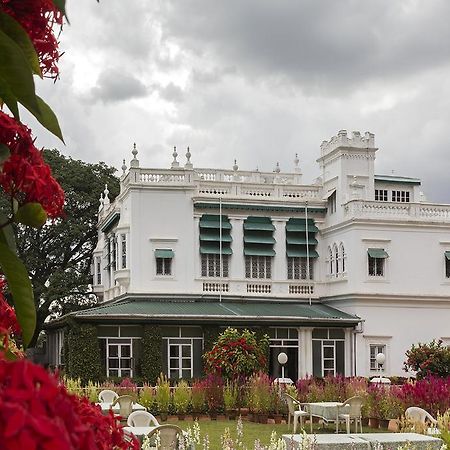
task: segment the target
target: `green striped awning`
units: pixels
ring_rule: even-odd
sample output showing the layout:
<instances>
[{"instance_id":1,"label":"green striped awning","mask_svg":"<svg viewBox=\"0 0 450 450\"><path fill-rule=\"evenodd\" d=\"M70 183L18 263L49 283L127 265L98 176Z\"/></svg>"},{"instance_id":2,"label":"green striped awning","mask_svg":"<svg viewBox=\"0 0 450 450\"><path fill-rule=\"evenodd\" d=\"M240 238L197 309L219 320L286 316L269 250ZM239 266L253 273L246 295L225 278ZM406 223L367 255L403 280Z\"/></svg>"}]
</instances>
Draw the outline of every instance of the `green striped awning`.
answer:
<instances>
[{"instance_id":1,"label":"green striped awning","mask_svg":"<svg viewBox=\"0 0 450 450\"><path fill-rule=\"evenodd\" d=\"M261 234L257 234L251 235L245 234L244 237L244 243L257 244L275 244L276 240L271 236Z\"/></svg>"},{"instance_id":2,"label":"green striped awning","mask_svg":"<svg viewBox=\"0 0 450 450\"><path fill-rule=\"evenodd\" d=\"M450 260L450 251L445 251L445 258L448 260Z\"/></svg>"},{"instance_id":3,"label":"green striped awning","mask_svg":"<svg viewBox=\"0 0 450 450\"><path fill-rule=\"evenodd\" d=\"M369 248L368 251L368 255L373 258L388 258L389 256L385 250L384 249L376 248Z\"/></svg>"},{"instance_id":4,"label":"green striped awning","mask_svg":"<svg viewBox=\"0 0 450 450\"><path fill-rule=\"evenodd\" d=\"M306 237L298 237L290 235L287 235L286 240L287 244L306 245L306 244L311 245L317 245L318 241L314 237L310 237L308 238L308 243L307 241Z\"/></svg>"},{"instance_id":5,"label":"green striped awning","mask_svg":"<svg viewBox=\"0 0 450 450\"><path fill-rule=\"evenodd\" d=\"M213 233L200 233L200 240L203 241L219 242L220 240L220 235L219 230L218 230ZM227 233L227 234L223 233L221 237L223 243L224 242L232 242L232 239L231 235Z\"/></svg>"},{"instance_id":6,"label":"green striped awning","mask_svg":"<svg viewBox=\"0 0 450 450\"><path fill-rule=\"evenodd\" d=\"M203 254L220 254L220 249L219 245L215 243L213 244L203 244L203 242L200 246L200 253ZM232 254L232 250L230 247L224 246L222 248L222 254L225 255L230 255Z\"/></svg>"},{"instance_id":7,"label":"green striped awning","mask_svg":"<svg viewBox=\"0 0 450 450\"><path fill-rule=\"evenodd\" d=\"M248 230L269 231L273 231L275 230L275 226L271 223L266 223L250 222L244 221L244 230Z\"/></svg>"},{"instance_id":8,"label":"green striped awning","mask_svg":"<svg viewBox=\"0 0 450 450\"><path fill-rule=\"evenodd\" d=\"M309 254L307 254L306 247L307 246L303 247L288 247L287 250L287 256L290 257L301 257L318 258L319 256L316 250L312 249L309 250Z\"/></svg>"},{"instance_id":9,"label":"green striped awning","mask_svg":"<svg viewBox=\"0 0 450 450\"><path fill-rule=\"evenodd\" d=\"M275 256L275 250L269 246L265 246L259 245L257 246L249 245L245 247L244 248L244 255L247 256Z\"/></svg>"},{"instance_id":10,"label":"green striped awning","mask_svg":"<svg viewBox=\"0 0 450 450\"><path fill-rule=\"evenodd\" d=\"M286 225L286 231L297 232L303 232L308 231L308 233L315 233L319 231L315 224L310 222L309 221L308 226L307 226L305 222L301 223L290 223L290 220Z\"/></svg>"},{"instance_id":11,"label":"green striped awning","mask_svg":"<svg viewBox=\"0 0 450 450\"><path fill-rule=\"evenodd\" d=\"M155 249L155 257L158 258L172 258L174 257L174 253L172 249Z\"/></svg>"},{"instance_id":12,"label":"green striped awning","mask_svg":"<svg viewBox=\"0 0 450 450\"><path fill-rule=\"evenodd\" d=\"M210 228L215 229L219 229L220 227L220 222L219 220L215 221L202 221L202 219L199 223L200 228L206 228L206 229ZM222 227L220 228L229 230L232 228L231 224L228 220L226 221L222 221Z\"/></svg>"}]
</instances>

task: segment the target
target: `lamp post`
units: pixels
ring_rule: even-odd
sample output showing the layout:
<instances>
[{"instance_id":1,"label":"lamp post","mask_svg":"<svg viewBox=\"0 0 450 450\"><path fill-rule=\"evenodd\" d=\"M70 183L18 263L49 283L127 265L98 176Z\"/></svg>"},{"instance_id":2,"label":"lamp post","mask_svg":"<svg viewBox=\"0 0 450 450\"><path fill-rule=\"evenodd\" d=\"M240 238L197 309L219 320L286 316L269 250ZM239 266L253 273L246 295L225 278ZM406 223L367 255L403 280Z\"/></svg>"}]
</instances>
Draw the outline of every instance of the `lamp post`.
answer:
<instances>
[{"instance_id":1,"label":"lamp post","mask_svg":"<svg viewBox=\"0 0 450 450\"><path fill-rule=\"evenodd\" d=\"M385 354L384 354L380 352L380 353L377 354L376 357L377 366L379 374L379 381L381 384L381 375L382 369L386 359Z\"/></svg>"},{"instance_id":2,"label":"lamp post","mask_svg":"<svg viewBox=\"0 0 450 450\"><path fill-rule=\"evenodd\" d=\"M287 364L288 358L288 357L286 353L282 352L280 353L279 353L277 358L279 363L282 367L282 377L284 380L285 376L285 371L284 373L285 367L286 362Z\"/></svg>"}]
</instances>

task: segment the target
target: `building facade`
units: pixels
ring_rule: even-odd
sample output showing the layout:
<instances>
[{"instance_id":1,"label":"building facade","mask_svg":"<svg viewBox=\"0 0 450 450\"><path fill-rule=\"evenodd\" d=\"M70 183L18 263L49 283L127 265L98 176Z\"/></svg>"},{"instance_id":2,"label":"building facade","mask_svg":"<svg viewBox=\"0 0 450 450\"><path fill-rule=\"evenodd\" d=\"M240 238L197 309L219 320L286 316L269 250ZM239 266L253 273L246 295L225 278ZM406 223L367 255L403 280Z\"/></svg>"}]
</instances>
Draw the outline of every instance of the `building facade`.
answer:
<instances>
[{"instance_id":1,"label":"building facade","mask_svg":"<svg viewBox=\"0 0 450 450\"><path fill-rule=\"evenodd\" d=\"M101 201L98 222L98 244L93 256L93 289L103 302L101 306L71 315L74 320L97 325L105 373L110 376L134 376L139 373L140 341L145 323L161 326L163 367L169 378L191 378L201 375L205 332L213 327L218 330L231 326L251 328L270 335L270 374L276 377L282 373L276 357L282 351L289 355L284 374L293 379L308 375L323 376L333 374L375 376L380 369L387 375L406 375L402 370L405 352L414 343L441 339L450 345L450 206L427 202L421 191L421 181L415 178L376 175L374 134L342 131L330 140L322 143L318 160L322 176L313 184L304 185L297 156L292 173L282 173L278 165L273 172L241 171L235 162L232 170L202 169L193 166L188 148L184 165L180 163L175 149L170 169L146 169L140 167L135 147L129 169L123 164L120 195L110 204L107 187ZM49 324L48 335L52 364L59 364L64 317ZM377 367L375 356L380 352L386 355L383 368Z\"/></svg>"}]
</instances>

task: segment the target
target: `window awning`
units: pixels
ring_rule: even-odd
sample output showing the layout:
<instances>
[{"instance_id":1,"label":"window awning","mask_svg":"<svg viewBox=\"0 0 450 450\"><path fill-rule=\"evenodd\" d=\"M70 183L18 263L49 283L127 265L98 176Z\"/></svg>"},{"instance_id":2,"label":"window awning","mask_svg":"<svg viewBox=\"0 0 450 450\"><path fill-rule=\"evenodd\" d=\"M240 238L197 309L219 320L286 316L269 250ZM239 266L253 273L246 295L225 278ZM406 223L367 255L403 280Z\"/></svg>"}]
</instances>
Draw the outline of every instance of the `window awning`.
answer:
<instances>
[{"instance_id":1,"label":"window awning","mask_svg":"<svg viewBox=\"0 0 450 450\"><path fill-rule=\"evenodd\" d=\"M262 234L249 235L245 234L247 235L244 235L244 241L245 243L256 244L274 244L276 243L275 239L271 236L261 235Z\"/></svg>"},{"instance_id":2,"label":"window awning","mask_svg":"<svg viewBox=\"0 0 450 450\"><path fill-rule=\"evenodd\" d=\"M244 230L248 230L269 231L273 231L275 230L275 226L271 223L270 222L266 223L250 222L245 221L244 224Z\"/></svg>"},{"instance_id":3,"label":"window awning","mask_svg":"<svg viewBox=\"0 0 450 450\"><path fill-rule=\"evenodd\" d=\"M219 229L220 227L220 221L218 220L214 221L210 220L206 221L201 220L199 223L200 228L206 228ZM230 229L232 228L231 224L228 220L224 221L222 221L221 228L224 229Z\"/></svg>"},{"instance_id":4,"label":"window awning","mask_svg":"<svg viewBox=\"0 0 450 450\"><path fill-rule=\"evenodd\" d=\"M315 233L319 231L317 227L314 223L313 221L308 221L308 223L304 220L298 222L289 220L286 225L286 231L295 232L303 232L308 231L308 233Z\"/></svg>"},{"instance_id":5,"label":"window awning","mask_svg":"<svg viewBox=\"0 0 450 450\"><path fill-rule=\"evenodd\" d=\"M306 246L304 247L294 247L292 248L288 247L286 251L288 257L301 257L318 258L319 256L316 250L311 249L307 255Z\"/></svg>"},{"instance_id":6,"label":"window awning","mask_svg":"<svg viewBox=\"0 0 450 450\"><path fill-rule=\"evenodd\" d=\"M368 255L373 258L388 258L389 256L387 252L383 249L377 248L369 248L368 251Z\"/></svg>"},{"instance_id":7,"label":"window awning","mask_svg":"<svg viewBox=\"0 0 450 450\"><path fill-rule=\"evenodd\" d=\"M275 256L275 250L269 246L249 246L251 245L244 247L244 255L247 256Z\"/></svg>"},{"instance_id":8,"label":"window awning","mask_svg":"<svg viewBox=\"0 0 450 450\"><path fill-rule=\"evenodd\" d=\"M203 254L215 254L219 255L220 253L220 248L217 244L211 245L204 244L200 245L200 253ZM223 255L231 255L233 250L229 247L223 246L221 250Z\"/></svg>"},{"instance_id":9,"label":"window awning","mask_svg":"<svg viewBox=\"0 0 450 450\"><path fill-rule=\"evenodd\" d=\"M155 257L158 258L172 258L174 257L174 253L172 249L155 249Z\"/></svg>"},{"instance_id":10,"label":"window awning","mask_svg":"<svg viewBox=\"0 0 450 450\"><path fill-rule=\"evenodd\" d=\"M445 258L448 260L450 260L450 251L445 251Z\"/></svg>"},{"instance_id":11,"label":"window awning","mask_svg":"<svg viewBox=\"0 0 450 450\"><path fill-rule=\"evenodd\" d=\"M220 234L218 230L216 232L212 233L200 233L200 240L203 241L220 242ZM222 234L221 238L223 243L224 242L232 242L232 238L231 235L227 234Z\"/></svg>"},{"instance_id":12,"label":"window awning","mask_svg":"<svg viewBox=\"0 0 450 450\"><path fill-rule=\"evenodd\" d=\"M313 237L308 238L308 242L307 241L306 237L299 237L288 235L287 234L286 240L287 244L301 245L305 245L308 243L308 245L317 245L318 241Z\"/></svg>"},{"instance_id":13,"label":"window awning","mask_svg":"<svg viewBox=\"0 0 450 450\"><path fill-rule=\"evenodd\" d=\"M331 197L336 191L336 188L335 188L328 190L326 194L321 198L324 200L328 200L330 196Z\"/></svg>"}]
</instances>

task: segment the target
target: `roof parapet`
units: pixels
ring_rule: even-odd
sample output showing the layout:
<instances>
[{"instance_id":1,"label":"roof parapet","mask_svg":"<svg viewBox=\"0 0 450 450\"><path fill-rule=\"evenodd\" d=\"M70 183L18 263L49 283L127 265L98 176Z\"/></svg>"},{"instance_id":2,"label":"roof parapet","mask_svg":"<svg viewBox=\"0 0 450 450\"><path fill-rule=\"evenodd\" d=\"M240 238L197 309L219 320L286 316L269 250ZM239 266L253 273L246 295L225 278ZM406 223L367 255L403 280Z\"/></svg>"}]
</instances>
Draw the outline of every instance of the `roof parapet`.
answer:
<instances>
[{"instance_id":1,"label":"roof parapet","mask_svg":"<svg viewBox=\"0 0 450 450\"><path fill-rule=\"evenodd\" d=\"M321 150L321 156L325 155L340 147L348 147L366 149L370 148L375 149L375 135L368 131L365 132L363 137L359 131L353 131L350 138L348 135L346 130L340 130L337 135L332 137L329 141L324 140L320 146Z\"/></svg>"}]
</instances>

